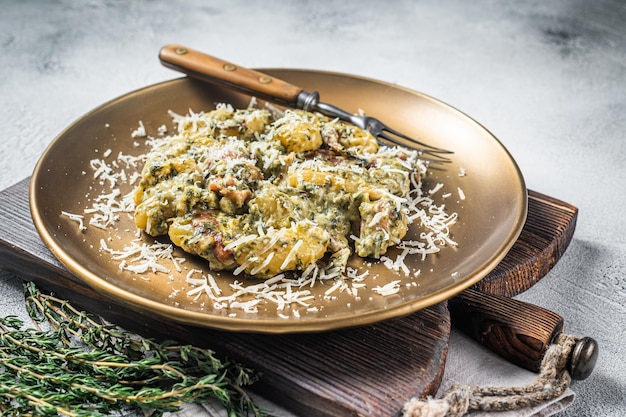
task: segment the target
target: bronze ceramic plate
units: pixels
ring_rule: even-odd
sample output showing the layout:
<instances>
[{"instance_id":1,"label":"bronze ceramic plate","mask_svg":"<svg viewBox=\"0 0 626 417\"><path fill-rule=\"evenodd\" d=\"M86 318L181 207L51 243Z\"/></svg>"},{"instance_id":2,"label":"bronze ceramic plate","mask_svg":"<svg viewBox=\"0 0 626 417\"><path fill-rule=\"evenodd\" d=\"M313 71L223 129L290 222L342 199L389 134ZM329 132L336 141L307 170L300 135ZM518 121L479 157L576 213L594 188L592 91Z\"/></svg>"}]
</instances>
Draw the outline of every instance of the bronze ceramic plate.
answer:
<instances>
[{"instance_id":1,"label":"bronze ceramic plate","mask_svg":"<svg viewBox=\"0 0 626 417\"><path fill-rule=\"evenodd\" d=\"M89 225L84 231L66 213L84 215L86 224L91 216L84 211L91 208L97 196L108 190L109 184L95 178L90 161L101 158L111 164L119 154L138 155L147 151L146 138L130 137L141 121L149 135L159 137L158 128L165 124L172 133L173 125L168 109L180 114L212 110L217 103L225 102L237 107L247 107L251 97L224 88L185 78L168 81L135 91L102 105L79 119L56 138L42 156L33 174L30 190L30 204L35 225L44 242L66 267L90 286L125 305L184 323L228 330L278 333L319 331L366 324L405 315L448 299L481 279L499 263L518 238L526 218L527 196L523 178L514 160L497 139L478 123L456 109L423 94L386 83L343 74L302 70L274 69L264 71L309 90L318 90L324 100L352 112L362 111L430 144L454 151L453 163L432 168L424 183L428 190L440 182L446 185L435 195L448 211L458 213L458 222L452 228L452 238L459 243L423 260L418 256L406 258L412 273L395 272L372 260L353 259L351 264L360 270L369 272L357 294L337 291L328 294L331 284L317 284L309 289L314 297L308 307L296 304L280 310L270 301L260 303L254 313L213 303L202 291L188 296L195 286L185 281L193 268L197 277L210 273L226 296L235 278L231 274L210 272L205 261L176 250L174 256L186 259L178 270L166 260L167 272L134 273L120 269L120 261L101 249L102 240L109 249L119 250L132 244L154 244L154 238L137 234L132 217L123 212L114 227L103 230ZM398 293L384 297L371 290L397 280L400 286ZM142 168L124 167L128 177ZM131 192L132 185L121 185L122 193ZM412 225L408 236L421 232ZM252 281L236 277L250 285Z\"/></svg>"}]
</instances>

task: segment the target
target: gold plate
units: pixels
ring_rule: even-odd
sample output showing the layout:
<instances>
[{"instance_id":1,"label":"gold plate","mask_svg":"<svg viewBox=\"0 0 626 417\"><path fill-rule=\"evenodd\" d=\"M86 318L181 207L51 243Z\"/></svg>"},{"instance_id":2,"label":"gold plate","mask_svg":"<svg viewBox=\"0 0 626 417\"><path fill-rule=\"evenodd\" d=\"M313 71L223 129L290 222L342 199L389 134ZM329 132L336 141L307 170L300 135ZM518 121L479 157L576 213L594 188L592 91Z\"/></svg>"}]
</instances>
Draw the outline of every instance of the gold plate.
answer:
<instances>
[{"instance_id":1,"label":"gold plate","mask_svg":"<svg viewBox=\"0 0 626 417\"><path fill-rule=\"evenodd\" d=\"M35 169L30 185L30 204L34 223L44 242L67 268L86 283L106 295L136 309L187 324L230 330L276 333L320 331L367 324L408 314L446 300L480 280L498 264L516 241L524 225L527 209L527 194L523 178L513 158L493 135L470 117L431 97L387 83L344 74L304 70L272 69L263 71L309 90L319 91L323 100L353 112L362 110L395 128L433 145L454 151L453 162L439 167L432 165L424 182L427 190L442 182L446 186L435 194L450 212L458 212L458 222L452 228L452 236L459 246L446 248L424 260L417 256L406 259L412 273L395 272L372 260L352 259L351 263L362 271L369 270L365 288L360 288L357 295L343 291L325 295L331 284L318 284L310 289L315 297L309 309L296 305L279 310L270 301L260 304L256 313L246 313L239 309L216 308L208 298L187 296L192 287L185 280L189 270L197 268L209 273L206 261L177 251L175 255L186 258L181 272L135 274L120 270L119 263L99 249L101 238L118 250L138 237L131 216L122 215L114 231L88 227L85 231L61 212L81 214L104 188L93 176L90 161L95 158L112 158L120 153L135 155L146 152L145 139L130 136L142 120L149 135L158 136L157 129L165 123L171 133L173 124L167 110L182 114L212 110L216 103L225 102L237 107L247 107L250 97L225 88L184 78L164 82L135 91L106 103L83 116L60 134L45 151ZM371 289L399 279L400 289L395 295L380 296ZM211 273L226 292L235 278L230 273ZM151 244L155 239L143 234L142 240ZM412 225L408 234L420 232ZM451 193L444 200L443 193Z\"/></svg>"}]
</instances>

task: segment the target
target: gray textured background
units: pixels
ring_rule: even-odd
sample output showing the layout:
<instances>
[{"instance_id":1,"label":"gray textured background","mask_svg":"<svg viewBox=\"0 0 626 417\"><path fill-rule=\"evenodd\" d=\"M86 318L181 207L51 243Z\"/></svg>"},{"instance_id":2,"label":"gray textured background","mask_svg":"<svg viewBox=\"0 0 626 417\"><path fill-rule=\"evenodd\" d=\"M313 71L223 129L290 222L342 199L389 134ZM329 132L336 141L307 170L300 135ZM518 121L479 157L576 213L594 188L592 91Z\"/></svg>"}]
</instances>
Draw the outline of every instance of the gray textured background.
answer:
<instances>
[{"instance_id":1,"label":"gray textured background","mask_svg":"<svg viewBox=\"0 0 626 417\"><path fill-rule=\"evenodd\" d=\"M592 377L572 387L579 397L561 416L623 416L626 412L626 222L621 216L626 199L626 3L622 1L416 1L201 1L115 1L111 0L69 1L2 1L0 5L0 190L30 175L41 152L64 127L95 106L129 91L179 75L159 66L156 53L165 43L182 43L245 66L307 68L352 73L395 83L432 95L466 112L491 130L514 155L530 188L575 204L580 210L576 235L564 258L544 280L518 298L555 310L565 318L565 332L595 337L601 346L601 357ZM0 274L0 313L14 312L21 307L19 281L6 273Z\"/></svg>"}]
</instances>

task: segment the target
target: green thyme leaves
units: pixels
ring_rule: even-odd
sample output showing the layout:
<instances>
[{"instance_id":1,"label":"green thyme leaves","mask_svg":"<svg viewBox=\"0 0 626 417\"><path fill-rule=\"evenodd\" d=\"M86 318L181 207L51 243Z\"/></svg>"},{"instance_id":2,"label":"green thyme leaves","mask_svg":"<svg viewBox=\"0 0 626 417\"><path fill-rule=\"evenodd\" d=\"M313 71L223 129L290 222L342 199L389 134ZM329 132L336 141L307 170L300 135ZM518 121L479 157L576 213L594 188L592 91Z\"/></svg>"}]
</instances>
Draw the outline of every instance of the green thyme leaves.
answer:
<instances>
[{"instance_id":1,"label":"green thyme leaves","mask_svg":"<svg viewBox=\"0 0 626 417\"><path fill-rule=\"evenodd\" d=\"M265 416L264 412L255 405L243 388L258 380L258 375L238 364L216 357L213 351L168 341L158 343L102 322L98 318L76 309L67 302L41 292L31 282L24 286L27 309L36 328L25 328L21 320L12 316L0 318L0 416L99 416L122 415L133 410L149 411L155 417L167 411L177 411L183 403L217 401L223 405L231 416Z\"/></svg>"}]
</instances>

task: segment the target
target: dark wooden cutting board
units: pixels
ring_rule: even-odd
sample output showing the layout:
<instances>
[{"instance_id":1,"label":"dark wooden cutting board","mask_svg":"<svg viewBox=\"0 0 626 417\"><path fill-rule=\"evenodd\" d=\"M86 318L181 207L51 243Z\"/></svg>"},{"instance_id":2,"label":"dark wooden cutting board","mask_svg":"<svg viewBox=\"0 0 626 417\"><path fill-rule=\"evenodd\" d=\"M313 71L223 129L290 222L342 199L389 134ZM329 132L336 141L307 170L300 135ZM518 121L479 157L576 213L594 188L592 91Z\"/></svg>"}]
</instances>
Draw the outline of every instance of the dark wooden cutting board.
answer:
<instances>
[{"instance_id":1,"label":"dark wooden cutting board","mask_svg":"<svg viewBox=\"0 0 626 417\"><path fill-rule=\"evenodd\" d=\"M214 349L263 373L263 379L254 386L262 394L291 410L309 416L360 416L375 417L396 415L409 397L435 394L441 381L446 359L451 323L447 302L439 304L405 317L362 327L320 333L276 335L227 332L188 326L131 310L96 292L66 270L41 241L31 220L28 202L28 179L0 192L0 268L14 273L23 279L36 282L40 288L50 291L125 328L149 337L168 338ZM509 297L524 291L541 279L558 261L570 242L575 229L577 209L566 203L530 190L528 218L518 241L500 264L473 288L485 293Z\"/></svg>"}]
</instances>

